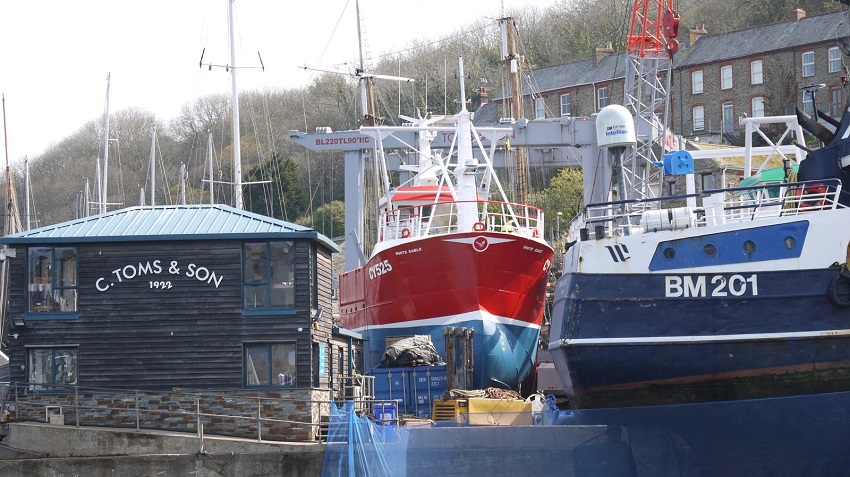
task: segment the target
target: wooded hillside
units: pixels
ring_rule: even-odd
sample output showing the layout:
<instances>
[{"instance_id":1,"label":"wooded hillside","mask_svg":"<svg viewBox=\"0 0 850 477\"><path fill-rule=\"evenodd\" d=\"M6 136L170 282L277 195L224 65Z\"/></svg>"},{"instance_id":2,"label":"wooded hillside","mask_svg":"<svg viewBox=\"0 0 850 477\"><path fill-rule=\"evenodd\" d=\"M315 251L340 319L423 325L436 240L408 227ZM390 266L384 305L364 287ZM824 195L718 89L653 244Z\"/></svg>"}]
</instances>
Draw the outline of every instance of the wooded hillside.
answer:
<instances>
[{"instance_id":1,"label":"wooded hillside","mask_svg":"<svg viewBox=\"0 0 850 477\"><path fill-rule=\"evenodd\" d=\"M273 183L246 186L245 207L251 211L313 226L330 237L342 235L341 203L343 196L343 154L314 154L290 142L289 130L314 131L316 127L330 127L334 130L357 129L360 111L357 81L353 78L325 73L305 88L250 91L240 93L241 152L244 180L269 180ZM110 117L109 201L128 206L140 204L140 187L145 189L146 203L150 205L150 161L151 129L157 129L156 203L180 203L178 191L180 165L186 164L187 202L208 202L207 133L212 132L215 181L231 181L232 166L230 100L227 95L211 95L186 104L177 118L159 118L139 107L115 112ZM373 73L411 77L414 83L377 82L377 112L389 124L399 124L398 114L415 115L417 111L440 114L456 112L454 100L460 96L454 75L458 52L463 52L465 66L471 77L466 84L473 111L479 103L479 87L484 85L492 96L498 93L507 83L500 60L500 34L497 20L480 20L467 25L439 42L414 42L396 52L372 52ZM633 4L627 0L559 0L549 8L507 12L516 19L520 49L529 67L540 68L590 57L597 47L610 45L622 52ZM32 203L32 227L42 226L74 218L88 181L89 190L94 194L95 160L101 147L103 118L94 118L69 137L56 139L54 146L29 161ZM845 8L840 2L809 0L682 0L677 3L683 27L704 24L710 35L785 20L796 6L813 15ZM531 173L531 190L542 191L550 186L551 175ZM231 187L215 185L215 201L233 204ZM23 163L17 163L14 170L19 203L23 203ZM540 199L544 208L552 205Z\"/></svg>"}]
</instances>

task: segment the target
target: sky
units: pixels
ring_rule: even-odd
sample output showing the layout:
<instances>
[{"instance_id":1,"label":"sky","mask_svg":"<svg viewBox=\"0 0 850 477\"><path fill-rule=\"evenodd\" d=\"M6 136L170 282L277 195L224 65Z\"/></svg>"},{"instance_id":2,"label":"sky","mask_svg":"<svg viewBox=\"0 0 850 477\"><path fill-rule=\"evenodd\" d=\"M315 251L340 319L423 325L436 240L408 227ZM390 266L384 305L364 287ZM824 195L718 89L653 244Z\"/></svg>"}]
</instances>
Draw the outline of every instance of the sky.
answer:
<instances>
[{"instance_id":1,"label":"sky","mask_svg":"<svg viewBox=\"0 0 850 477\"><path fill-rule=\"evenodd\" d=\"M178 115L182 106L210 93L231 93L231 78L224 68L199 68L202 50L204 63L229 64L228 0L4 0L0 4L0 91L5 98L6 145L10 162L40 155L45 149L71 135L89 121L103 117L109 74L109 110L113 113L133 106L151 112L166 123ZM318 73L298 68L304 64L315 68L351 70L344 65L358 60L355 0L235 0L233 4L236 52L238 90L293 88L309 84ZM360 0L361 25L368 56L375 58L389 51L399 51L414 41L436 40L482 18L498 19L502 6L508 11L529 6L541 9L554 5L557 0ZM259 52L266 70L248 68L260 65Z\"/></svg>"}]
</instances>

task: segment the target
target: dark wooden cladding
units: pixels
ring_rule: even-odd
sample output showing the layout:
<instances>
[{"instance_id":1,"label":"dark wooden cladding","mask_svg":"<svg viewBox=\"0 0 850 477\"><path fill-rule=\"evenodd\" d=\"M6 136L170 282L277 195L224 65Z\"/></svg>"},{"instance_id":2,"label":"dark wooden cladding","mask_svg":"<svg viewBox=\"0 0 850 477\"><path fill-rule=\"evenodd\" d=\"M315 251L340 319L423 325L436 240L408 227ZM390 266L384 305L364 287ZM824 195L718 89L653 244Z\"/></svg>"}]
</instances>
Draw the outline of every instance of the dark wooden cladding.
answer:
<instances>
[{"instance_id":1,"label":"dark wooden cladding","mask_svg":"<svg viewBox=\"0 0 850 477\"><path fill-rule=\"evenodd\" d=\"M12 381L25 383L26 346L78 346L79 385L144 389L168 389L179 388L212 389L243 388L243 347L245 343L296 342L298 388L313 385L317 365L313 358L313 343L327 345L328 363L342 342L333 342L331 307L332 276L330 251L310 240L295 240L295 312L287 314L242 312L242 240L201 240L161 242L118 242L78 244L78 320L38 319L38 314L28 314L25 328L16 327L10 333L18 333L18 339L11 339L12 359ZM10 318L25 317L27 248L18 246L16 258L11 259ZM324 312L316 325L312 324L313 312L319 306ZM326 376L318 382L324 388L330 379Z\"/></svg>"}]
</instances>

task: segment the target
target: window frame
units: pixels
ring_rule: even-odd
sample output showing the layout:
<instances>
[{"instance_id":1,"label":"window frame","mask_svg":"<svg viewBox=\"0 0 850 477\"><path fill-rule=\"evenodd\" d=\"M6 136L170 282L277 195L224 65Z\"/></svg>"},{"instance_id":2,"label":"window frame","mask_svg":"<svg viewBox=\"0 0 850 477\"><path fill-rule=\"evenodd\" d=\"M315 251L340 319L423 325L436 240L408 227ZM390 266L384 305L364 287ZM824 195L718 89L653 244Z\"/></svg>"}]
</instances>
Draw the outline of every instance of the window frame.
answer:
<instances>
[{"instance_id":1,"label":"window frame","mask_svg":"<svg viewBox=\"0 0 850 477\"><path fill-rule=\"evenodd\" d=\"M813 115L814 111L814 94L804 91L803 92L802 105L802 109L806 114Z\"/></svg>"},{"instance_id":2,"label":"window frame","mask_svg":"<svg viewBox=\"0 0 850 477\"><path fill-rule=\"evenodd\" d=\"M838 47L833 47L828 49L828 73L834 73L842 71L842 56L840 51Z\"/></svg>"},{"instance_id":3,"label":"window frame","mask_svg":"<svg viewBox=\"0 0 850 477\"><path fill-rule=\"evenodd\" d=\"M545 99L541 97L537 97L539 98L535 98L535 119L545 119Z\"/></svg>"},{"instance_id":4,"label":"window frame","mask_svg":"<svg viewBox=\"0 0 850 477\"><path fill-rule=\"evenodd\" d=\"M811 77L815 75L815 60L814 51L809 51L801 53L801 77ZM810 58L807 62L807 57L808 55Z\"/></svg>"},{"instance_id":5,"label":"window frame","mask_svg":"<svg viewBox=\"0 0 850 477\"><path fill-rule=\"evenodd\" d=\"M608 92L608 86L604 86L596 89L597 111L599 111L606 106L610 104ZM604 95L600 94L604 91ZM602 104L603 100L605 104Z\"/></svg>"},{"instance_id":6,"label":"window frame","mask_svg":"<svg viewBox=\"0 0 850 477\"><path fill-rule=\"evenodd\" d=\"M692 126L694 131L705 131L705 109L704 105L697 105L692 108ZM698 109L700 112L700 117L698 122L697 118L697 113Z\"/></svg>"},{"instance_id":7,"label":"window frame","mask_svg":"<svg viewBox=\"0 0 850 477\"><path fill-rule=\"evenodd\" d=\"M252 240L244 241L242 245L242 266L241 279L242 311L243 315L250 315L255 314L262 315L271 312L278 314L295 314L296 291L298 287L295 271L295 251L297 242L292 240L268 240ZM283 296L287 295L286 290L291 290L291 303L278 304L274 303L275 293L274 271L279 269L275 268L275 263L273 259L273 244L285 244L289 247L285 253L290 257L288 270L291 280L279 281ZM254 268L254 279L248 279L249 260L248 253L248 248L254 246L264 246L264 265L262 275ZM249 290L259 290L265 288L264 299L252 306L246 305L249 298ZM260 297L255 291L254 297Z\"/></svg>"},{"instance_id":8,"label":"window frame","mask_svg":"<svg viewBox=\"0 0 850 477\"><path fill-rule=\"evenodd\" d=\"M32 391L43 392L55 391L74 387L78 385L79 381L79 345L57 345L55 346L26 346L26 363L25 380L27 384L27 388ZM73 364L72 371L75 375L73 381L57 384L57 378L68 371L57 372L57 352L71 351L73 355ZM32 380L37 368L34 365L34 352L50 351L50 355L47 359L50 367L50 377L49 382Z\"/></svg>"},{"instance_id":9,"label":"window frame","mask_svg":"<svg viewBox=\"0 0 850 477\"><path fill-rule=\"evenodd\" d=\"M720 68L720 78L721 90L727 90L733 88L733 74L732 65L725 65Z\"/></svg>"},{"instance_id":10,"label":"window frame","mask_svg":"<svg viewBox=\"0 0 850 477\"><path fill-rule=\"evenodd\" d=\"M711 190L714 189L714 178L713 173L702 173L701 176L701 191Z\"/></svg>"},{"instance_id":11,"label":"window frame","mask_svg":"<svg viewBox=\"0 0 850 477\"><path fill-rule=\"evenodd\" d=\"M571 100L570 93L565 93L560 95L560 112L561 116L571 116Z\"/></svg>"},{"instance_id":12,"label":"window frame","mask_svg":"<svg viewBox=\"0 0 850 477\"><path fill-rule=\"evenodd\" d=\"M762 96L756 96L751 99L751 113L752 117L765 117L765 98ZM757 110L756 105L757 102L760 103L761 108L760 111L761 114L757 114Z\"/></svg>"},{"instance_id":13,"label":"window frame","mask_svg":"<svg viewBox=\"0 0 850 477\"><path fill-rule=\"evenodd\" d=\"M265 342L244 342L242 355L243 359L243 385L244 389L285 388L298 388L298 366L297 343L294 339L285 341ZM257 370L248 350L266 351L265 355L267 370L266 381L261 383L257 375L257 383L249 383L249 361L254 368L255 374ZM289 353L283 366L291 368L291 373L280 373L282 368L274 363L274 347L280 347L285 353Z\"/></svg>"},{"instance_id":14,"label":"window frame","mask_svg":"<svg viewBox=\"0 0 850 477\"><path fill-rule=\"evenodd\" d=\"M750 75L751 85L758 85L764 83L763 72L763 60L755 60L750 63ZM755 65L759 65L756 69Z\"/></svg>"},{"instance_id":15,"label":"window frame","mask_svg":"<svg viewBox=\"0 0 850 477\"><path fill-rule=\"evenodd\" d=\"M829 90L829 97L830 115L834 118L840 118L843 114L844 105L843 90L843 86L832 86ZM839 95L836 102L836 92Z\"/></svg>"},{"instance_id":16,"label":"window frame","mask_svg":"<svg viewBox=\"0 0 850 477\"><path fill-rule=\"evenodd\" d=\"M78 249L73 246L31 246L27 248L26 288L26 312L27 319L76 319L79 315L79 256ZM49 254L49 269L46 274L39 274L35 273L34 255L42 257ZM57 297L65 297L68 291L72 292L73 300L71 309L59 309ZM43 300L47 302L46 308L42 309L35 308L34 299L36 292L42 292ZM69 270L64 263L64 256L61 252L66 250L73 251L73 266ZM64 271L70 271L71 284L64 283L66 277L62 277ZM40 267L45 267L39 259ZM39 279L35 275L40 275Z\"/></svg>"},{"instance_id":17,"label":"window frame","mask_svg":"<svg viewBox=\"0 0 850 477\"><path fill-rule=\"evenodd\" d=\"M691 71L691 78L692 94L702 94L704 91L704 71L702 70ZM697 76L699 77L699 81L697 81Z\"/></svg>"}]
</instances>

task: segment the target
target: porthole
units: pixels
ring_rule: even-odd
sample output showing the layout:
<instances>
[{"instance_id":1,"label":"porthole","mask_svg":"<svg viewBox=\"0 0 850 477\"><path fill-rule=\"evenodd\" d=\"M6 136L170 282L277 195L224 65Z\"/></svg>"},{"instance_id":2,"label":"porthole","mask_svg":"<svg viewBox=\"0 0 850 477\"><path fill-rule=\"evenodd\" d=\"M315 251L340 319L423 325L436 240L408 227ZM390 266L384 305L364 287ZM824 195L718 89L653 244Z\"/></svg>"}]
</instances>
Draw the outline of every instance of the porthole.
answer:
<instances>
[{"instance_id":1,"label":"porthole","mask_svg":"<svg viewBox=\"0 0 850 477\"><path fill-rule=\"evenodd\" d=\"M670 248L669 247L664 249L663 254L665 258L669 260L674 258L675 256L675 250L672 248Z\"/></svg>"},{"instance_id":2,"label":"porthole","mask_svg":"<svg viewBox=\"0 0 850 477\"><path fill-rule=\"evenodd\" d=\"M746 253L750 254L754 252L756 249L756 245L753 241L749 240L748 240L744 242L743 247Z\"/></svg>"},{"instance_id":3,"label":"porthole","mask_svg":"<svg viewBox=\"0 0 850 477\"><path fill-rule=\"evenodd\" d=\"M785 248L789 250L793 250L795 248L796 244L796 239L793 237L789 236L784 239L784 244Z\"/></svg>"},{"instance_id":4,"label":"porthole","mask_svg":"<svg viewBox=\"0 0 850 477\"><path fill-rule=\"evenodd\" d=\"M715 255L717 251L715 246L712 244L706 244L703 249L705 255L711 257Z\"/></svg>"}]
</instances>

